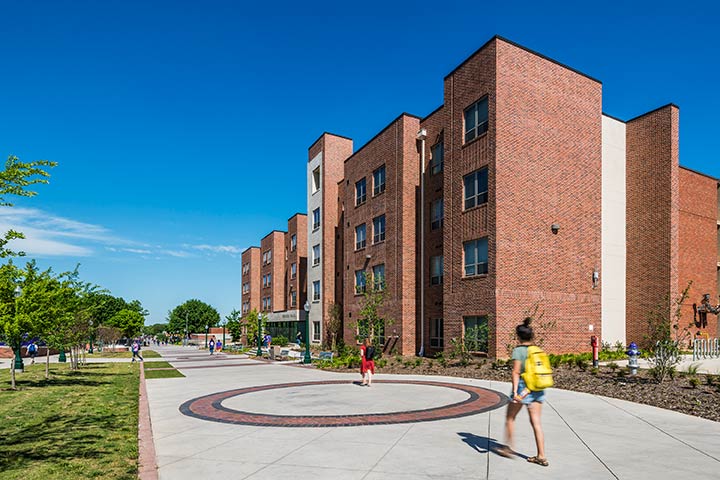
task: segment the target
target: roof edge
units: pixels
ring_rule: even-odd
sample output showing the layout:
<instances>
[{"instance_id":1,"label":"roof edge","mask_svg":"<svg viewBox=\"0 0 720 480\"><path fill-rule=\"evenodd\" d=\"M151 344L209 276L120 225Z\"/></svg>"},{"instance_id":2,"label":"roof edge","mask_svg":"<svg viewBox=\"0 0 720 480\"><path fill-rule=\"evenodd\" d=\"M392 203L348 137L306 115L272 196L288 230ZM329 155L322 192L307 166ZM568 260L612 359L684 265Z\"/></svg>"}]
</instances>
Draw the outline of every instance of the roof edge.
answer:
<instances>
[{"instance_id":1,"label":"roof edge","mask_svg":"<svg viewBox=\"0 0 720 480\"><path fill-rule=\"evenodd\" d=\"M678 109L679 111L680 107L679 106L673 103L670 103L666 104L649 111L632 118L626 121L626 123L629 123L643 117L657 112L668 107L674 107Z\"/></svg>"},{"instance_id":2,"label":"roof edge","mask_svg":"<svg viewBox=\"0 0 720 480\"><path fill-rule=\"evenodd\" d=\"M357 150L345 159L343 163L346 163L352 158L362 151L366 147L392 126L404 117L409 117L417 119L422 122L422 118L416 115L410 114L404 111L389 123L379 132L364 144Z\"/></svg>"},{"instance_id":3,"label":"roof edge","mask_svg":"<svg viewBox=\"0 0 720 480\"><path fill-rule=\"evenodd\" d=\"M704 177L708 178L717 182L720 183L720 178L713 177L713 176L688 167L687 166L679 165L679 168L681 168L688 171Z\"/></svg>"}]
</instances>

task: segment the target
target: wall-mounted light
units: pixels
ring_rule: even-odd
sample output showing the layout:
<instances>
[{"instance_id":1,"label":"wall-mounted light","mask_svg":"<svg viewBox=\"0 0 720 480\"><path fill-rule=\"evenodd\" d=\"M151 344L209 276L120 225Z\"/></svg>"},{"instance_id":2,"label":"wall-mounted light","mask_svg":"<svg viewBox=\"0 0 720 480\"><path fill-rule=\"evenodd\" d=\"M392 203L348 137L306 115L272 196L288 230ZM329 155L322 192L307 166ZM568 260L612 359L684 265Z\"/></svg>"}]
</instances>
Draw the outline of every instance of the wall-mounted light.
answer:
<instances>
[{"instance_id":1,"label":"wall-mounted light","mask_svg":"<svg viewBox=\"0 0 720 480\"><path fill-rule=\"evenodd\" d=\"M592 276L592 287L593 289L597 288L599 281L599 272L598 270L594 270Z\"/></svg>"},{"instance_id":2,"label":"wall-mounted light","mask_svg":"<svg viewBox=\"0 0 720 480\"><path fill-rule=\"evenodd\" d=\"M559 232L560 226L559 224L555 223L554 222L551 226L551 230L553 234L557 234Z\"/></svg>"}]
</instances>

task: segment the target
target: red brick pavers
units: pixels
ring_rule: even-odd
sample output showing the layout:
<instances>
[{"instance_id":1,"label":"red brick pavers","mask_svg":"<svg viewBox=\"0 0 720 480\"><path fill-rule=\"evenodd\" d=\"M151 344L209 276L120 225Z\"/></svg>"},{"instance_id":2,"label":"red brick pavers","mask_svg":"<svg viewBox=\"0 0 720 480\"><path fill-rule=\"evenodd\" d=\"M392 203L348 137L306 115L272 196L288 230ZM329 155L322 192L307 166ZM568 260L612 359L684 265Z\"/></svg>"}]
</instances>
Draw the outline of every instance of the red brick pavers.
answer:
<instances>
[{"instance_id":1,"label":"red brick pavers","mask_svg":"<svg viewBox=\"0 0 720 480\"><path fill-rule=\"evenodd\" d=\"M424 422L456 418L478 414L504 406L508 402L506 397L494 391L475 386L443 382L408 380L376 380L376 383L383 383L430 386L459 390L469 394L469 399L440 407L419 410L400 412L333 416L327 415L304 416L300 415L273 415L235 410L222 406L222 402L229 398L245 394L263 391L306 386L352 384L348 381L323 381L288 383L250 387L220 392L190 400L181 405L180 410L185 415L210 421L246 425L284 427L336 427Z\"/></svg>"},{"instance_id":2,"label":"red brick pavers","mask_svg":"<svg viewBox=\"0 0 720 480\"><path fill-rule=\"evenodd\" d=\"M158 476L156 458L156 454L153 439L148 400L145 379L144 370L141 365L140 372L139 395L139 413L138 436L139 458L139 480L157 480Z\"/></svg>"}]
</instances>

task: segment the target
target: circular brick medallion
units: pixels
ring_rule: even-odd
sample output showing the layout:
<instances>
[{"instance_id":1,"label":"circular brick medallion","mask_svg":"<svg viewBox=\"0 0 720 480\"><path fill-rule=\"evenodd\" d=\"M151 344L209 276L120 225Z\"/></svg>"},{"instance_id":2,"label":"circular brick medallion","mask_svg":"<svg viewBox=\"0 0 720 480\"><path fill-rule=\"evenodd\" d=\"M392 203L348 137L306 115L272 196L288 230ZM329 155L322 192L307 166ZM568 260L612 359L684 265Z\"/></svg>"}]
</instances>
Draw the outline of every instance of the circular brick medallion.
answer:
<instances>
[{"instance_id":1,"label":"circular brick medallion","mask_svg":"<svg viewBox=\"0 0 720 480\"><path fill-rule=\"evenodd\" d=\"M204 420L243 425L286 427L332 427L412 423L457 418L481 413L501 407L508 402L507 397L497 392L476 386L444 382L408 380L375 380L375 384L393 384L418 385L459 390L468 394L468 398L462 401L432 408L400 412L342 415L280 415L259 413L227 408L221 403L226 399L240 395L265 391L307 386L342 385L353 385L352 381L323 381L290 383L243 388L220 392L189 400L179 407L183 414Z\"/></svg>"}]
</instances>

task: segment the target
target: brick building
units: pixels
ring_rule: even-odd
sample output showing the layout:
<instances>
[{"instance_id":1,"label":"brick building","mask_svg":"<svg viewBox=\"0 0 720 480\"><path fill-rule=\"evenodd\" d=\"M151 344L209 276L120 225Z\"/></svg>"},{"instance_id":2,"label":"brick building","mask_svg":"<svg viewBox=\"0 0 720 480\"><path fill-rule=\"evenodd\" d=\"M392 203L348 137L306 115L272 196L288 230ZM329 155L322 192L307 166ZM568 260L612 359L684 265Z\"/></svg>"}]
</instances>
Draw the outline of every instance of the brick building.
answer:
<instances>
[{"instance_id":1,"label":"brick building","mask_svg":"<svg viewBox=\"0 0 720 480\"><path fill-rule=\"evenodd\" d=\"M253 310L259 311L261 304L261 258L260 247L254 246L248 248L241 253L242 273L242 281L241 292L242 304L241 313L244 316Z\"/></svg>"}]
</instances>

